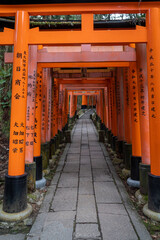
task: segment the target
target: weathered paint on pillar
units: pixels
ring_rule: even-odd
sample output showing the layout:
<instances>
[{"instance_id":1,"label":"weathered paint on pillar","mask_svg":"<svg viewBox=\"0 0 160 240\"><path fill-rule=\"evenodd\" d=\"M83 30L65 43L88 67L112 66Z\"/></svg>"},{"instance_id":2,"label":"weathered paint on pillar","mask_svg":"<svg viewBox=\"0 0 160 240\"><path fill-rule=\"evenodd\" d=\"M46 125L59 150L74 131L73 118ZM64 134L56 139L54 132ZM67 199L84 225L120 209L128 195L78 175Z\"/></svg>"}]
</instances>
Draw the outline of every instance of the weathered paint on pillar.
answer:
<instances>
[{"instance_id":1,"label":"weathered paint on pillar","mask_svg":"<svg viewBox=\"0 0 160 240\"><path fill-rule=\"evenodd\" d=\"M150 164L150 145L149 126L149 120L148 93L148 89L147 70L147 65L146 58L147 60L146 44L137 44L136 47L137 62L138 82L138 88L139 104L140 112L139 110L140 118L140 122L141 142L142 162L144 164Z\"/></svg>"},{"instance_id":2,"label":"weathered paint on pillar","mask_svg":"<svg viewBox=\"0 0 160 240\"><path fill-rule=\"evenodd\" d=\"M28 83L27 102L27 108L26 127L26 136L25 155L25 162L27 163L31 163L33 162L34 148L34 143L35 115L35 104L36 88L36 84L37 66L37 47L36 45L34 46L29 46L29 55L28 74Z\"/></svg>"},{"instance_id":3,"label":"weathered paint on pillar","mask_svg":"<svg viewBox=\"0 0 160 240\"><path fill-rule=\"evenodd\" d=\"M24 11L17 11L16 16L15 30L14 41L14 50L13 67L12 90L11 110L10 133L10 148L9 155L8 174L11 176L15 176L24 174L25 164L25 148L26 126L26 119L27 97L27 91L28 69L28 42L29 20L29 14ZM22 35L22 30L23 32L23 38Z\"/></svg>"},{"instance_id":4,"label":"weathered paint on pillar","mask_svg":"<svg viewBox=\"0 0 160 240\"><path fill-rule=\"evenodd\" d=\"M123 141L124 139L124 127L123 110L124 112L123 103L123 75L122 70L123 70L122 68L118 68L117 70L116 87L116 93L117 109L117 127L118 125L117 134L118 140Z\"/></svg>"},{"instance_id":5,"label":"weathered paint on pillar","mask_svg":"<svg viewBox=\"0 0 160 240\"><path fill-rule=\"evenodd\" d=\"M123 85L124 101L124 124L125 134L124 138L125 136L125 141L129 144L133 143L132 142L132 133L131 129L132 131L131 120L131 106L129 94L130 94L129 76L129 68L124 68L123 71Z\"/></svg>"},{"instance_id":6,"label":"weathered paint on pillar","mask_svg":"<svg viewBox=\"0 0 160 240\"><path fill-rule=\"evenodd\" d=\"M42 69L38 64L37 71L37 75L36 92L35 109L35 123L34 144L34 157L38 157L41 156L41 123L42 113L41 115L42 109Z\"/></svg>"},{"instance_id":7,"label":"weathered paint on pillar","mask_svg":"<svg viewBox=\"0 0 160 240\"><path fill-rule=\"evenodd\" d=\"M137 68L136 63L131 63L130 66L130 92L131 108L131 112L132 130L132 155L138 157L138 156L141 157L141 146L140 131L140 127L139 110L138 92L137 74Z\"/></svg>"}]
</instances>

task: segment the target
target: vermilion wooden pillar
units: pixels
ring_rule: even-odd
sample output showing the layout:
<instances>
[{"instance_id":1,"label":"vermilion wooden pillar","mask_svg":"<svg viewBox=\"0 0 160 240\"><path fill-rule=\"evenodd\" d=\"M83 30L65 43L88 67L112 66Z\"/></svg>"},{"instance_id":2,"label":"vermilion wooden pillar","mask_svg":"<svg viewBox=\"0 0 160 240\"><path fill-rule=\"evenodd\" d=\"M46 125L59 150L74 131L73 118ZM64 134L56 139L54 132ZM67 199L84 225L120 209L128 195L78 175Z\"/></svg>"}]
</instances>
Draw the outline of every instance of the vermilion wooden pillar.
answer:
<instances>
[{"instance_id":1,"label":"vermilion wooden pillar","mask_svg":"<svg viewBox=\"0 0 160 240\"><path fill-rule=\"evenodd\" d=\"M47 106L46 100L47 96L47 68L43 68L42 75L42 122L41 137L41 141L42 143L46 143L46 128L47 122L46 124L47 116L45 115L48 115Z\"/></svg>"},{"instance_id":2,"label":"vermilion wooden pillar","mask_svg":"<svg viewBox=\"0 0 160 240\"><path fill-rule=\"evenodd\" d=\"M96 96L93 96L93 107L96 107Z\"/></svg>"},{"instance_id":3,"label":"vermilion wooden pillar","mask_svg":"<svg viewBox=\"0 0 160 240\"><path fill-rule=\"evenodd\" d=\"M116 98L116 86L115 77L113 77L111 82L112 94L112 135L113 133L112 140L112 147L115 152L115 147L117 135L117 113Z\"/></svg>"},{"instance_id":4,"label":"vermilion wooden pillar","mask_svg":"<svg viewBox=\"0 0 160 240\"><path fill-rule=\"evenodd\" d=\"M107 95L108 99L108 129L110 133L111 131L111 119L112 115L111 117L112 113L111 98L112 100L111 93L112 95L111 88L111 80L109 80L108 83L107 91L108 93L108 97Z\"/></svg>"},{"instance_id":5,"label":"vermilion wooden pillar","mask_svg":"<svg viewBox=\"0 0 160 240\"><path fill-rule=\"evenodd\" d=\"M104 120L106 128L108 129L109 125L108 127L108 93L107 86L104 90L104 107L105 105L104 112Z\"/></svg>"},{"instance_id":6,"label":"vermilion wooden pillar","mask_svg":"<svg viewBox=\"0 0 160 240\"><path fill-rule=\"evenodd\" d=\"M150 147L151 169L151 174L149 174L148 183L148 206L145 206L143 210L146 215L154 219L159 221L160 217L159 218L160 208L160 155L159 151L160 133L160 75L160 50L159 46L160 38L160 8L152 8L148 11L147 18L148 37L147 50L147 66L148 80L149 102L149 113L150 143Z\"/></svg>"},{"instance_id":7,"label":"vermilion wooden pillar","mask_svg":"<svg viewBox=\"0 0 160 240\"><path fill-rule=\"evenodd\" d=\"M86 95L82 95L82 109L86 109L87 107L87 96Z\"/></svg>"},{"instance_id":8,"label":"vermilion wooden pillar","mask_svg":"<svg viewBox=\"0 0 160 240\"><path fill-rule=\"evenodd\" d=\"M53 125L52 132L53 130L52 134L54 138L55 136L58 132L58 126L57 122L58 112L57 113L58 107L57 108L58 102L58 95L57 97L58 93L57 89L58 87L58 83L57 79L54 79L53 88Z\"/></svg>"},{"instance_id":9,"label":"vermilion wooden pillar","mask_svg":"<svg viewBox=\"0 0 160 240\"><path fill-rule=\"evenodd\" d=\"M48 113L47 125L46 128L47 126L46 133L46 138L47 142L50 142L51 140L51 109L52 93L52 82L51 73L51 69L48 69L47 80L47 99L48 105L47 103L48 107L47 105Z\"/></svg>"},{"instance_id":10,"label":"vermilion wooden pillar","mask_svg":"<svg viewBox=\"0 0 160 240\"><path fill-rule=\"evenodd\" d=\"M150 146L149 125L149 108L148 103L149 105L148 98L148 91L147 70L147 60L146 62L147 57L146 44L137 44L136 47L137 62L138 80L138 86L139 104L140 112L139 110L140 118L140 124L141 142L142 162L140 165L140 191L141 193L146 195L148 192L148 172L150 172Z\"/></svg>"},{"instance_id":11,"label":"vermilion wooden pillar","mask_svg":"<svg viewBox=\"0 0 160 240\"><path fill-rule=\"evenodd\" d=\"M34 46L29 46L29 52L28 71L28 84L27 101L27 105L26 124L26 136L25 155L25 169L28 175L27 178L27 182L28 190L31 191L35 191L36 173L36 165L34 161L33 162L34 143L34 139L35 111L35 102L36 88L36 84L37 64L37 47L36 45Z\"/></svg>"},{"instance_id":12,"label":"vermilion wooden pillar","mask_svg":"<svg viewBox=\"0 0 160 240\"><path fill-rule=\"evenodd\" d=\"M35 108L35 117L34 136L34 162L36 162L36 188L41 187L41 183L39 187L38 184L42 182L40 181L43 181L43 187L45 184L45 179L43 179L42 172L42 164L41 145L41 131L42 109L42 69L38 64L37 69L37 74L36 89Z\"/></svg>"},{"instance_id":13,"label":"vermilion wooden pillar","mask_svg":"<svg viewBox=\"0 0 160 240\"><path fill-rule=\"evenodd\" d=\"M124 137L124 141L125 141L123 146L124 158L125 165L125 169L130 170L130 158L132 154L132 137L131 114L131 109L130 96L130 92L129 75L129 68L125 67L127 68L123 68L123 85L124 103Z\"/></svg>"},{"instance_id":14,"label":"vermilion wooden pillar","mask_svg":"<svg viewBox=\"0 0 160 240\"><path fill-rule=\"evenodd\" d=\"M99 103L100 111L100 117L103 124L104 121L104 92L102 89L100 92L100 105Z\"/></svg>"},{"instance_id":15,"label":"vermilion wooden pillar","mask_svg":"<svg viewBox=\"0 0 160 240\"><path fill-rule=\"evenodd\" d=\"M73 92L70 92L70 123L73 123L74 117L74 113L75 115L74 110L74 97Z\"/></svg>"},{"instance_id":16,"label":"vermilion wooden pillar","mask_svg":"<svg viewBox=\"0 0 160 240\"><path fill-rule=\"evenodd\" d=\"M123 156L123 152L124 134L124 120L123 116L124 116L123 110L124 112L123 97L123 68L117 68L117 70L116 75L117 73L116 82L116 90L117 114L117 136L118 138L116 142L116 150L117 152L120 156L121 157Z\"/></svg>"},{"instance_id":17,"label":"vermilion wooden pillar","mask_svg":"<svg viewBox=\"0 0 160 240\"><path fill-rule=\"evenodd\" d=\"M48 120L48 95L49 95L48 91L49 87L48 82L48 70L47 68L43 68L42 77L42 117L41 134L41 143L42 143L41 147L42 157L43 169L46 169L48 167L49 159L49 143L47 142L47 138Z\"/></svg>"},{"instance_id":18,"label":"vermilion wooden pillar","mask_svg":"<svg viewBox=\"0 0 160 240\"><path fill-rule=\"evenodd\" d=\"M29 56L28 75L28 83L27 102L27 109L26 128L26 136L25 155L25 162L28 163L33 163L33 154L34 138L35 112L35 103L36 87L36 83L37 65L37 46L30 46L29 49Z\"/></svg>"},{"instance_id":19,"label":"vermilion wooden pillar","mask_svg":"<svg viewBox=\"0 0 160 240\"><path fill-rule=\"evenodd\" d=\"M3 207L3 211L7 213L17 213L23 211L27 209L27 174L23 171L25 171L25 148L26 126L27 95L28 68L28 43L29 21L29 16L28 12L24 11L17 11L15 18L14 46L13 70L12 87L11 113L10 128L10 145L9 156L8 173L5 178L5 185ZM23 35L21 34L23 30ZM24 218L27 216L25 214Z\"/></svg>"},{"instance_id":20,"label":"vermilion wooden pillar","mask_svg":"<svg viewBox=\"0 0 160 240\"><path fill-rule=\"evenodd\" d=\"M138 94L138 90L137 73L137 67L136 63L130 63L130 93L131 107L131 111L132 131L132 147L131 166L131 179L130 177L127 181L127 183L132 186L138 187L140 183L139 182L139 164L141 161L141 147L140 128L139 108Z\"/></svg>"},{"instance_id":21,"label":"vermilion wooden pillar","mask_svg":"<svg viewBox=\"0 0 160 240\"><path fill-rule=\"evenodd\" d=\"M60 84L59 87L59 98L58 113L58 130L61 131L62 131L62 84Z\"/></svg>"}]
</instances>

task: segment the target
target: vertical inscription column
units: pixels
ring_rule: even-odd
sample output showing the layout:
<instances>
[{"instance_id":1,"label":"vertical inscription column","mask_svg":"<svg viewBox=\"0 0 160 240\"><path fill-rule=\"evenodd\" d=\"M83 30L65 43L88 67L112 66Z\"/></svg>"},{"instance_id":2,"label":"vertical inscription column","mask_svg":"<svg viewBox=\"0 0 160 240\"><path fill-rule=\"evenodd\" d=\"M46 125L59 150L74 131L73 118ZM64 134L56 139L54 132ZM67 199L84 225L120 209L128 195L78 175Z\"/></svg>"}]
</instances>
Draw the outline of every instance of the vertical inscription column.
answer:
<instances>
[{"instance_id":1,"label":"vertical inscription column","mask_svg":"<svg viewBox=\"0 0 160 240\"><path fill-rule=\"evenodd\" d=\"M27 102L27 107L26 124L26 128L25 157L25 168L28 175L27 178L28 191L35 191L36 173L36 165L33 160L34 152L34 137L35 131L34 133L35 127L35 105L36 89L36 85L37 65L37 46L35 45L31 46L29 46L29 51L28 70L28 83Z\"/></svg>"},{"instance_id":2,"label":"vertical inscription column","mask_svg":"<svg viewBox=\"0 0 160 240\"><path fill-rule=\"evenodd\" d=\"M9 157L8 174L5 178L5 185L3 206L3 210L8 213L14 213L20 212L27 209L27 176L25 172L25 148L26 126L26 120L27 98L27 91L28 69L28 43L29 21L29 14L24 11L17 11L15 19L14 49L13 66L12 91L11 109L10 132L10 146Z\"/></svg>"},{"instance_id":3,"label":"vertical inscription column","mask_svg":"<svg viewBox=\"0 0 160 240\"><path fill-rule=\"evenodd\" d=\"M112 142L111 142L113 150L115 151L115 147L117 135L117 113L116 98L116 89L115 91L116 87L116 77L117 76L113 77L111 82L112 92L112 117L113 115L112 120L112 134L113 134L112 138Z\"/></svg>"},{"instance_id":4,"label":"vertical inscription column","mask_svg":"<svg viewBox=\"0 0 160 240\"><path fill-rule=\"evenodd\" d=\"M50 142L51 138L51 111L52 95L52 84L51 73L51 69L48 69L47 85L47 94L48 110L48 116L47 123L46 138L47 142Z\"/></svg>"},{"instance_id":5,"label":"vertical inscription column","mask_svg":"<svg viewBox=\"0 0 160 240\"><path fill-rule=\"evenodd\" d=\"M60 84L59 87L59 96L58 111L58 130L61 131L62 131L62 84Z\"/></svg>"},{"instance_id":6,"label":"vertical inscription column","mask_svg":"<svg viewBox=\"0 0 160 240\"><path fill-rule=\"evenodd\" d=\"M130 158L132 154L132 137L131 114L131 104L129 95L130 90L129 79L129 68L125 67L127 68L123 68L123 88L124 106L124 138L123 151L124 155L125 171L130 170Z\"/></svg>"},{"instance_id":7,"label":"vertical inscription column","mask_svg":"<svg viewBox=\"0 0 160 240\"><path fill-rule=\"evenodd\" d=\"M118 141L116 143L116 150L118 154L122 157L123 153L124 134L124 125L123 110L124 112L123 105L123 77L122 68L118 68L117 70L116 87L116 93L117 111L117 128L118 126L117 133Z\"/></svg>"},{"instance_id":8,"label":"vertical inscription column","mask_svg":"<svg viewBox=\"0 0 160 240\"><path fill-rule=\"evenodd\" d=\"M150 147L149 126L149 117L148 96L148 90L147 69L147 60L146 62L147 57L146 44L137 44L136 47L137 62L138 80L138 88L139 106L140 112L139 110L140 118L140 124L141 142L142 162L140 165L140 192L143 194L147 195L148 193L148 172L150 172Z\"/></svg>"},{"instance_id":9,"label":"vertical inscription column","mask_svg":"<svg viewBox=\"0 0 160 240\"><path fill-rule=\"evenodd\" d=\"M38 184L42 181L42 177L44 179L42 175L42 163L41 146L41 129L42 111L42 69L38 64L37 69L37 73L36 90L35 108L35 115L34 138L34 161L36 164L36 187L38 187ZM44 184L45 186L45 183Z\"/></svg>"},{"instance_id":10,"label":"vertical inscription column","mask_svg":"<svg viewBox=\"0 0 160 240\"><path fill-rule=\"evenodd\" d=\"M105 125L108 130L109 125L108 127L108 90L107 92L108 87L105 87L104 92L104 97L105 111L104 120L105 118Z\"/></svg>"},{"instance_id":11,"label":"vertical inscription column","mask_svg":"<svg viewBox=\"0 0 160 240\"><path fill-rule=\"evenodd\" d=\"M148 81L149 103L149 113L150 143L150 147L151 169L151 174L149 174L148 183L148 208L146 205L144 208L144 213L148 216L152 217L154 219L159 221L160 207L160 154L159 150L160 134L160 49L159 45L160 39L160 8L151 8L147 14L147 27L148 31L147 54L147 67Z\"/></svg>"},{"instance_id":12,"label":"vertical inscription column","mask_svg":"<svg viewBox=\"0 0 160 240\"><path fill-rule=\"evenodd\" d=\"M48 144L46 140L48 123L48 109L47 92L48 84L47 80L48 74L48 70L47 68L43 68L42 73L42 111L41 130L41 147L42 159L42 163L43 169L46 169L48 166L49 159L48 157L48 153L49 149L48 148Z\"/></svg>"},{"instance_id":13,"label":"vertical inscription column","mask_svg":"<svg viewBox=\"0 0 160 240\"><path fill-rule=\"evenodd\" d=\"M132 132L132 147L131 166L131 178L128 178L127 183L131 186L135 187L139 187L140 186L139 177L139 164L141 161L141 147L140 128L139 109L138 91L137 74L137 67L136 63L130 63L130 77L129 75L130 81L130 94L131 108L131 112Z\"/></svg>"}]
</instances>

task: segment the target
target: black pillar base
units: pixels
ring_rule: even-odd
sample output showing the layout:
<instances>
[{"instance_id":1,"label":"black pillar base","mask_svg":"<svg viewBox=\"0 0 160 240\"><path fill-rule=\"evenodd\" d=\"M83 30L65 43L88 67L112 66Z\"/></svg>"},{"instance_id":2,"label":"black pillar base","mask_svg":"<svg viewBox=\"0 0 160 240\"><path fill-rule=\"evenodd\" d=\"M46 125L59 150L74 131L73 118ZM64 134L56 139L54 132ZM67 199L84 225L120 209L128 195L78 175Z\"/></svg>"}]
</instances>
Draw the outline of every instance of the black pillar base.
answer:
<instances>
[{"instance_id":1,"label":"black pillar base","mask_svg":"<svg viewBox=\"0 0 160 240\"><path fill-rule=\"evenodd\" d=\"M141 161L141 157L137 156L131 156L131 179L134 180L139 181L139 165Z\"/></svg>"},{"instance_id":2,"label":"black pillar base","mask_svg":"<svg viewBox=\"0 0 160 240\"><path fill-rule=\"evenodd\" d=\"M118 140L117 138L115 145L116 143L116 153L120 156L118 157L123 158L123 143L125 143L121 140Z\"/></svg>"},{"instance_id":3,"label":"black pillar base","mask_svg":"<svg viewBox=\"0 0 160 240\"><path fill-rule=\"evenodd\" d=\"M59 142L61 144L63 140L63 135L62 131L58 130Z\"/></svg>"},{"instance_id":4,"label":"black pillar base","mask_svg":"<svg viewBox=\"0 0 160 240\"><path fill-rule=\"evenodd\" d=\"M160 213L160 176L156 176L151 174L150 172L148 175L148 208L153 211L159 213Z\"/></svg>"},{"instance_id":5,"label":"black pillar base","mask_svg":"<svg viewBox=\"0 0 160 240\"><path fill-rule=\"evenodd\" d=\"M111 143L111 147L114 152L116 149L116 141L117 137L113 135L112 134Z\"/></svg>"},{"instance_id":6,"label":"black pillar base","mask_svg":"<svg viewBox=\"0 0 160 240\"><path fill-rule=\"evenodd\" d=\"M87 109L87 105L81 105L81 109Z\"/></svg>"},{"instance_id":7,"label":"black pillar base","mask_svg":"<svg viewBox=\"0 0 160 240\"><path fill-rule=\"evenodd\" d=\"M50 153L50 143L46 142L47 143L42 143L41 146L42 162L43 170L47 168L49 163Z\"/></svg>"},{"instance_id":8,"label":"black pillar base","mask_svg":"<svg viewBox=\"0 0 160 240\"><path fill-rule=\"evenodd\" d=\"M99 130L98 132L99 138L99 142L103 142L104 144L105 138L105 131L103 130Z\"/></svg>"},{"instance_id":9,"label":"black pillar base","mask_svg":"<svg viewBox=\"0 0 160 240\"><path fill-rule=\"evenodd\" d=\"M147 195L148 193L148 173L150 173L150 165L141 163L139 165L140 181L140 193L144 195Z\"/></svg>"},{"instance_id":10,"label":"black pillar base","mask_svg":"<svg viewBox=\"0 0 160 240\"><path fill-rule=\"evenodd\" d=\"M25 172L23 175L17 176L12 176L6 175L5 178L4 199L3 202L3 211L7 213L17 213L23 211L27 208L27 175Z\"/></svg>"},{"instance_id":11,"label":"black pillar base","mask_svg":"<svg viewBox=\"0 0 160 240\"><path fill-rule=\"evenodd\" d=\"M37 156L39 157L34 157L34 161L36 164L36 181L41 180L43 176L42 173L42 156Z\"/></svg>"},{"instance_id":12,"label":"black pillar base","mask_svg":"<svg viewBox=\"0 0 160 240\"><path fill-rule=\"evenodd\" d=\"M125 169L130 170L131 169L131 165L130 160L132 153L132 144L125 143L124 146L124 157Z\"/></svg>"},{"instance_id":13,"label":"black pillar base","mask_svg":"<svg viewBox=\"0 0 160 240\"><path fill-rule=\"evenodd\" d=\"M52 155L56 154L55 153L56 146L55 145L55 137L51 139L51 158L52 156Z\"/></svg>"},{"instance_id":14,"label":"black pillar base","mask_svg":"<svg viewBox=\"0 0 160 240\"><path fill-rule=\"evenodd\" d=\"M111 144L112 133L111 130L108 130L108 134L107 139L108 137L108 143Z\"/></svg>"}]
</instances>

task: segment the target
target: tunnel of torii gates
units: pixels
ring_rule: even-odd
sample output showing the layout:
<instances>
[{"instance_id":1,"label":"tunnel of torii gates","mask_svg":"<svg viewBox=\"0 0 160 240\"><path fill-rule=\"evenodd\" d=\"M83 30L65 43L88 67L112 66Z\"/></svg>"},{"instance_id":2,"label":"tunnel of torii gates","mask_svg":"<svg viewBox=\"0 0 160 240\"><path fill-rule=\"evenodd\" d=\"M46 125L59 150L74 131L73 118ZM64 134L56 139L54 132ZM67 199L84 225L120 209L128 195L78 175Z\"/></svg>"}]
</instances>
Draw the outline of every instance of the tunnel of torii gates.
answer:
<instances>
[{"instance_id":1,"label":"tunnel of torii gates","mask_svg":"<svg viewBox=\"0 0 160 240\"><path fill-rule=\"evenodd\" d=\"M144 2L139 4L135 2L103 3L87 3L27 5L0 5L0 16L15 16L15 29L4 28L4 32L0 32L0 45L14 45L14 53L6 55L6 62L13 62L12 95L11 105L10 138L8 173L5 178L5 185L3 206L0 214L0 218L4 220L15 220L15 215L21 219L27 217L31 212L31 206L27 204L27 175L25 171L25 165L29 169L36 165L36 185L45 181L42 176L42 169L47 169L49 158L46 153L54 150L53 146L67 129L70 97L70 119L74 116L76 109L76 91L97 91L93 94L96 107L97 121L99 121L112 147L122 153L123 148L126 171L131 169L131 176L128 180L128 184L139 185L139 168L140 170L140 194L148 194L148 205L144 205L144 213L148 216L160 220L160 156L159 152L160 134L160 84L159 80L160 74L160 50L159 46L160 38L160 2ZM146 13L146 27L137 26L133 30L129 28L123 29L95 30L93 24L93 15L109 13L140 13ZM74 31L53 31L49 30L41 31L37 28L29 29L29 16L44 15L70 15L77 14L81 15L81 29ZM59 46L64 50L62 52L58 51ZM82 72L76 72L77 68L82 69ZM67 48L71 50L65 52ZM64 69L68 69L65 74ZM72 50L77 48L81 50Z\"/></svg>"}]
</instances>

